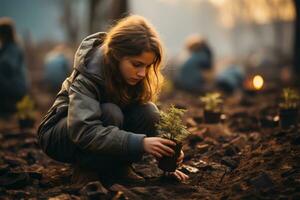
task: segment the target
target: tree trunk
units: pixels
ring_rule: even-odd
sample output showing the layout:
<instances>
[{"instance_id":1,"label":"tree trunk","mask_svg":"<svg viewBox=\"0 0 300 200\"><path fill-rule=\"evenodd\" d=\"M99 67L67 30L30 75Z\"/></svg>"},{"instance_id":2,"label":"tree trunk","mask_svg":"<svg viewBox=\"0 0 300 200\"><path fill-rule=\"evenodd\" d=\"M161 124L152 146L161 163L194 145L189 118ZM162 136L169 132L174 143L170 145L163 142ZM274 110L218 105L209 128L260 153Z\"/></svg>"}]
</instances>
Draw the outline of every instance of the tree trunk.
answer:
<instances>
[{"instance_id":1,"label":"tree trunk","mask_svg":"<svg viewBox=\"0 0 300 200\"><path fill-rule=\"evenodd\" d=\"M91 0L89 6L89 33L93 33L99 31L98 29L99 29L103 28L101 27L103 19L98 19L97 14L99 8L99 4L103 1L99 0Z\"/></svg>"},{"instance_id":2,"label":"tree trunk","mask_svg":"<svg viewBox=\"0 0 300 200\"><path fill-rule=\"evenodd\" d=\"M73 7L72 9L72 4L70 0L64 0L63 3L63 14L61 20L63 21L61 21L65 28L69 43L72 44L76 43L78 38L78 32L79 26L77 18L77 16L74 12Z\"/></svg>"},{"instance_id":3,"label":"tree trunk","mask_svg":"<svg viewBox=\"0 0 300 200\"><path fill-rule=\"evenodd\" d=\"M113 0L112 3L110 18L111 20L115 21L120 19L124 17L129 13L127 13L128 11L128 4L127 0Z\"/></svg>"},{"instance_id":4,"label":"tree trunk","mask_svg":"<svg viewBox=\"0 0 300 200\"><path fill-rule=\"evenodd\" d=\"M107 28L107 26L123 17L127 15L128 9L128 1L126 0L90 0L89 9L89 33L93 33L99 31L105 31Z\"/></svg>"},{"instance_id":5,"label":"tree trunk","mask_svg":"<svg viewBox=\"0 0 300 200\"><path fill-rule=\"evenodd\" d=\"M294 46L294 71L296 76L295 78L299 79L300 71L300 0L294 0L295 9L296 13L295 25Z\"/></svg>"}]
</instances>

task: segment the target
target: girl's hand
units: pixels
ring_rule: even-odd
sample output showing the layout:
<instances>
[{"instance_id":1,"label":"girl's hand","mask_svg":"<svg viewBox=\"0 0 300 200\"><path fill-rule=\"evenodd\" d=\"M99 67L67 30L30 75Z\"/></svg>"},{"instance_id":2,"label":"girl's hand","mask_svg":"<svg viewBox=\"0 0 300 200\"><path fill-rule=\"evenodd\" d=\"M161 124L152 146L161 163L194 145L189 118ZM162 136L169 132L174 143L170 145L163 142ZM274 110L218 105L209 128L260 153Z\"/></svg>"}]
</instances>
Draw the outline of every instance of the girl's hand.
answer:
<instances>
[{"instance_id":1,"label":"girl's hand","mask_svg":"<svg viewBox=\"0 0 300 200\"><path fill-rule=\"evenodd\" d=\"M156 157L156 158L160 158L163 156L173 156L175 152L174 152L172 148L168 147L170 146L174 146L176 145L175 142L171 141L172 140L165 139L158 137L146 137L145 139L144 137L143 143L144 151Z\"/></svg>"},{"instance_id":2,"label":"girl's hand","mask_svg":"<svg viewBox=\"0 0 300 200\"><path fill-rule=\"evenodd\" d=\"M190 177L179 170L174 171L176 172L169 172L165 175L176 178L177 180L182 182L187 180L187 179Z\"/></svg>"},{"instance_id":3,"label":"girl's hand","mask_svg":"<svg viewBox=\"0 0 300 200\"><path fill-rule=\"evenodd\" d=\"M181 149L180 155L177 160L177 165L179 165L183 162L184 154L184 153Z\"/></svg>"}]
</instances>

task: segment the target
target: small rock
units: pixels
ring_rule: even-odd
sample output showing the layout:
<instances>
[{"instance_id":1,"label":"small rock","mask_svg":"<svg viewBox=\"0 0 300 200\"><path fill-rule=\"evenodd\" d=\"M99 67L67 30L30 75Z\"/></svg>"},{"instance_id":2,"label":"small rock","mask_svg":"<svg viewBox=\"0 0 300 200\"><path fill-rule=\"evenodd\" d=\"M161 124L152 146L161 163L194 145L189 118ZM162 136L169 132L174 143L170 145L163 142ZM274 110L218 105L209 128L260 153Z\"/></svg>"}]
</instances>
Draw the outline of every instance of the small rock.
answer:
<instances>
[{"instance_id":1,"label":"small rock","mask_svg":"<svg viewBox=\"0 0 300 200\"><path fill-rule=\"evenodd\" d=\"M108 194L108 190L105 188L104 187L99 181L94 181L96 182L91 182L89 183L80 190L80 194L84 196L89 199L100 199L104 197L104 196Z\"/></svg>"},{"instance_id":2,"label":"small rock","mask_svg":"<svg viewBox=\"0 0 300 200\"><path fill-rule=\"evenodd\" d=\"M269 188L273 186L273 182L269 175L267 173L263 172L261 173L257 176L251 179L250 178L250 183L257 189L259 190Z\"/></svg>"},{"instance_id":3,"label":"small rock","mask_svg":"<svg viewBox=\"0 0 300 200\"><path fill-rule=\"evenodd\" d=\"M200 153L204 153L208 151L210 145L206 144L200 144L195 147L197 147L197 151Z\"/></svg>"},{"instance_id":4,"label":"small rock","mask_svg":"<svg viewBox=\"0 0 300 200\"><path fill-rule=\"evenodd\" d=\"M200 170L198 168L190 166L191 165L182 165L180 169L181 170L185 173L196 173Z\"/></svg>"}]
</instances>

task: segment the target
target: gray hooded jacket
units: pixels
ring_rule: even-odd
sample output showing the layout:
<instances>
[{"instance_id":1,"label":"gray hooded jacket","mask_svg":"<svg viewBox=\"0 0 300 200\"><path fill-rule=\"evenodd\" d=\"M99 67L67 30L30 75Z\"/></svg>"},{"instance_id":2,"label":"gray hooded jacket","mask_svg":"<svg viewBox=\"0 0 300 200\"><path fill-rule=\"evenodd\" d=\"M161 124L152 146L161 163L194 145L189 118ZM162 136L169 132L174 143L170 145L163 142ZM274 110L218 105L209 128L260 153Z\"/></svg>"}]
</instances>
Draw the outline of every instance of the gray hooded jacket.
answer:
<instances>
[{"instance_id":1,"label":"gray hooded jacket","mask_svg":"<svg viewBox=\"0 0 300 200\"><path fill-rule=\"evenodd\" d=\"M60 91L57 95L54 103L43 119L38 130L39 142L42 134L51 128L60 118L67 116L67 124L69 139L79 148L85 151L103 155L124 156L137 160L143 155L143 139L146 135L138 134L122 130L115 126L103 126L103 122L99 119L102 113L100 103L106 102L106 95L103 88L103 76L101 72L102 67L100 46L106 33L96 33L84 39L80 45L75 55L74 65L74 69L72 73L63 83Z\"/></svg>"}]
</instances>

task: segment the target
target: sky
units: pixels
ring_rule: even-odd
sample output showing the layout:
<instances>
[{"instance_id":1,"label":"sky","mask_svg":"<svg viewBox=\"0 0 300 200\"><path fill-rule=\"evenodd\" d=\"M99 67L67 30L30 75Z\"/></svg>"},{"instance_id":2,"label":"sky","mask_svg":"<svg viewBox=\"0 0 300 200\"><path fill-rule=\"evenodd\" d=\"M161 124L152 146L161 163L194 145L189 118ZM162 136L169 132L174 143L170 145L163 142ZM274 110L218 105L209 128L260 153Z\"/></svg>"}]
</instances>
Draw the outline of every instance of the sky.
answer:
<instances>
[{"instance_id":1,"label":"sky","mask_svg":"<svg viewBox=\"0 0 300 200\"><path fill-rule=\"evenodd\" d=\"M167 49L167 53L171 56L175 56L180 53L184 45L185 39L192 34L199 34L206 38L214 49L217 57L223 57L235 55L241 53L241 48L246 54L256 48L261 48L264 46L272 46L275 41L271 26L267 24L273 18L279 16L288 22L284 29L284 43L286 51L290 51L291 47L293 29L291 21L295 18L291 0L273 0L274 5L266 4L267 0L164 0L129 0L130 13L143 15L151 21L157 29L160 34ZM0 12L0 16L8 16L13 18L16 22L18 34L23 37L30 33L31 39L35 42L39 42L45 40L53 40L58 42L62 42L66 40L65 30L61 23L62 9L62 0L26 0L21 1L17 0L1 0ZM88 34L86 28L88 17L87 11L88 5L88 1L78 0L72 0L72 4L77 12L80 26L78 30L81 39ZM261 42L256 42L257 34L249 24L254 23L259 27ZM235 30L236 24L248 25ZM280 5L280 9L273 8Z\"/></svg>"}]
</instances>

